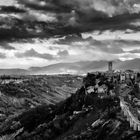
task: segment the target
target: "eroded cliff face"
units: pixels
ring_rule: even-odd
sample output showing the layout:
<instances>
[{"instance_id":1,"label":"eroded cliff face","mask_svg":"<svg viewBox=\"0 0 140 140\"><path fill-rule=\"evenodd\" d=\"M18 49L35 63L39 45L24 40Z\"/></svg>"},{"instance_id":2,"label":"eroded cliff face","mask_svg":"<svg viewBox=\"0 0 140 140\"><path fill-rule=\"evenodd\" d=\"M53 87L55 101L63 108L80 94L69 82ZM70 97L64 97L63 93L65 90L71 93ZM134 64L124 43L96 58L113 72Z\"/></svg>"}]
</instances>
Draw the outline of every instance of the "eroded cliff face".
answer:
<instances>
[{"instance_id":1,"label":"eroded cliff face","mask_svg":"<svg viewBox=\"0 0 140 140\"><path fill-rule=\"evenodd\" d=\"M135 88L130 87L129 93L127 87L123 87L123 91L125 96L118 95L122 89L121 83L117 85L112 81L114 80L104 75L100 75L88 74L83 81L83 85L77 90L75 94L73 94L67 99L55 104L44 105L40 105L14 117L9 118L1 124L0 129L1 138L4 139L12 138L12 137L16 140L42 140L46 139L51 140L113 140L111 139L118 140L123 140L128 139L137 140L140 136L138 130L138 126L136 130L134 127L130 126L130 121L129 114L125 115L124 110L122 107L122 97L123 101L127 102L126 107L134 116L135 118L138 117L134 115L133 108L132 110L129 108L133 107L133 102L130 98L129 102L127 97L131 96L133 99ZM93 89L89 91L89 87Z\"/></svg>"}]
</instances>

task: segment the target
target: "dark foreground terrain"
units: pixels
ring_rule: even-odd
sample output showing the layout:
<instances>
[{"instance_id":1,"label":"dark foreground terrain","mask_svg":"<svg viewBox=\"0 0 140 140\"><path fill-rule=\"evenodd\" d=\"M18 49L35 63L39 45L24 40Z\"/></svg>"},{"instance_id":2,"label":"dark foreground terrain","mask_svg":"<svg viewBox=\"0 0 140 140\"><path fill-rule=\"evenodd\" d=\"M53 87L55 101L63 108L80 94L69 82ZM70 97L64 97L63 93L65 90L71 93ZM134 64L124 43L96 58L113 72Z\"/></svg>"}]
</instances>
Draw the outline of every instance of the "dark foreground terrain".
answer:
<instances>
[{"instance_id":1,"label":"dark foreground terrain","mask_svg":"<svg viewBox=\"0 0 140 140\"><path fill-rule=\"evenodd\" d=\"M52 104L51 101L46 104L45 101L48 101L48 98L44 96L43 104L41 104L39 96L39 91L37 90L33 91L38 95L38 99L36 96L36 102L39 102L36 107L35 105L27 110L25 110L21 113L17 113L16 115L11 115L1 121L0 130L1 140L136 140L140 139L139 122L134 120L139 120L139 115L135 108L139 109L139 100L137 96L138 90L135 86L124 84L126 85L121 85L121 83L116 83L107 77L102 75L88 74L84 79L81 88L78 89L75 94L71 94L71 96L64 100L60 102L56 102ZM8 96L6 91L4 95L2 91L2 96L6 96L3 100ZM17 93L14 98L22 98ZM60 84L55 91L59 92L59 87L63 86ZM54 96L49 90L47 95ZM52 89L55 89L55 82L54 84ZM35 96L31 95L31 100ZM69 93L72 89L69 89L68 92ZM25 97L29 95L26 93ZM32 86L35 86L34 82ZM23 89L20 86L19 89ZM7 97L13 98L13 94L11 97ZM4 92L3 88L5 87L1 87ZM41 82L36 82L39 84ZM18 108L15 109L18 110Z\"/></svg>"}]
</instances>

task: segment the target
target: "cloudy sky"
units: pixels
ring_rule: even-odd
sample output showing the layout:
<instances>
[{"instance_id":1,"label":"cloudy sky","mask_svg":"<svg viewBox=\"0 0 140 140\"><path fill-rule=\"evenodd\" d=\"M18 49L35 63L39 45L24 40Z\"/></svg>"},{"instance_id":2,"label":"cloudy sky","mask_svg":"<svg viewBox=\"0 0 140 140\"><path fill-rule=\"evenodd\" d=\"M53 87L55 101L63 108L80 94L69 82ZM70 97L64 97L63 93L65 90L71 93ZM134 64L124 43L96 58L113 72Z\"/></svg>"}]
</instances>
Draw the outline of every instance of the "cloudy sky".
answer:
<instances>
[{"instance_id":1,"label":"cloudy sky","mask_svg":"<svg viewBox=\"0 0 140 140\"><path fill-rule=\"evenodd\" d=\"M124 61L133 59L140 58L140 0L1 0L0 5L0 68L28 68L32 66L44 66L61 62L93 61L94 60L114 60L119 59Z\"/></svg>"}]
</instances>

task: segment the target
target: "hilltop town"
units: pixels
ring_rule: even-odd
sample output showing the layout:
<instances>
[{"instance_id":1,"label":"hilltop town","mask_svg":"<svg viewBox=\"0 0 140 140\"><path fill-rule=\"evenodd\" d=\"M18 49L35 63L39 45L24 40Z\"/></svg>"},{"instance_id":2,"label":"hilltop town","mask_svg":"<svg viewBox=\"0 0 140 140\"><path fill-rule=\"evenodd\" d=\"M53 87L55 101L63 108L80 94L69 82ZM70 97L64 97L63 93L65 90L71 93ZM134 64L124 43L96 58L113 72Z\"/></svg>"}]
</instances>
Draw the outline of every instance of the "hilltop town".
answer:
<instances>
[{"instance_id":1,"label":"hilltop town","mask_svg":"<svg viewBox=\"0 0 140 140\"><path fill-rule=\"evenodd\" d=\"M19 78L15 78L14 81L7 82L7 80L1 84L0 88L1 92L1 98L6 100L9 95L11 100L14 99L13 109L16 108L19 112L13 111L8 111L12 114L1 112L0 134L2 140L5 139L12 138L16 140L35 140L45 139L52 140L112 140L120 140L129 139L136 140L140 137L139 133L140 129L140 73L129 70L123 71L113 70L112 62L109 62L107 72L97 72L89 73L84 77L79 76L63 75L43 77L37 76L22 77L23 81L19 83ZM16 92L6 92L6 86L8 86L8 91L13 90L13 85L15 85L19 88L16 89L23 89ZM32 84L32 90L22 85L26 84L28 83L29 88ZM44 86L48 86L47 93L43 88ZM59 86L63 84L65 85L60 88ZM44 99L39 95L43 95ZM83 77L83 80L80 85L80 83ZM65 83L62 82L65 78ZM26 98L26 105L24 104ZM28 96L29 92L31 97ZM53 92L53 87L55 89Z\"/></svg>"}]
</instances>

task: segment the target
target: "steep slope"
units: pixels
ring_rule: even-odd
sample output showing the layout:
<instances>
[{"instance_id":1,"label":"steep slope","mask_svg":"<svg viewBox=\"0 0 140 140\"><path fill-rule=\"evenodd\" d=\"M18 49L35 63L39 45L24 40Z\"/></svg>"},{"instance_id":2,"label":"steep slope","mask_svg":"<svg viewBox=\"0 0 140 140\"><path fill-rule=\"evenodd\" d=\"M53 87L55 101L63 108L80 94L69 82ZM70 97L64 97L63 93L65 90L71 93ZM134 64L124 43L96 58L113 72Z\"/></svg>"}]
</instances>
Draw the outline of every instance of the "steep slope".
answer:
<instances>
[{"instance_id":1,"label":"steep slope","mask_svg":"<svg viewBox=\"0 0 140 140\"><path fill-rule=\"evenodd\" d=\"M89 74L84 80L84 84L77 92L67 99L61 102L54 105L42 105L35 108L29 110L13 118L8 119L0 125L0 134L2 135L1 139L7 139L10 137L14 137L15 140L35 140L33 139L40 140L45 140L43 139L52 140L113 140L111 139L118 140L123 140L127 139L132 140L136 140L140 138L139 132L135 130L131 127L129 123L129 119L125 116L120 105L120 99L118 95L117 96L113 95L109 95L109 91L113 89L116 85L113 81L109 82L106 76L100 75ZM96 79L100 80L99 85L101 86L104 84L108 86L109 90L105 94L87 93L84 87L88 88L96 85Z\"/></svg>"}]
</instances>

